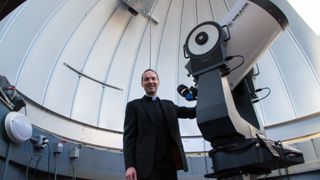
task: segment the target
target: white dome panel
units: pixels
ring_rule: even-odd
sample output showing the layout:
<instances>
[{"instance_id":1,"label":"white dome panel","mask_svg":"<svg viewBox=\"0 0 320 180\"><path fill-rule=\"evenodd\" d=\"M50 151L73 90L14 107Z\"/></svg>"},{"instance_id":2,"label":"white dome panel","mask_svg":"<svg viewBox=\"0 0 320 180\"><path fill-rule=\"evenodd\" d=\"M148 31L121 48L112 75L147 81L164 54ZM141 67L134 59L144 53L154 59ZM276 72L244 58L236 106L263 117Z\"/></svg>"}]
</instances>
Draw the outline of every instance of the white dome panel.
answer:
<instances>
[{"instance_id":1,"label":"white dome panel","mask_svg":"<svg viewBox=\"0 0 320 180\"><path fill-rule=\"evenodd\" d=\"M28 1L23 4L21 8L17 9L20 12L13 12L17 13L10 23L6 28L0 40L0 54L2 55L1 60L0 72L6 75L9 80L13 83L15 83L18 77L19 69L23 68L23 62L31 44L46 20L51 14L63 1L59 0L47 2L39 0L32 1ZM33 12L37 12L36 16Z\"/></svg>"},{"instance_id":2,"label":"white dome panel","mask_svg":"<svg viewBox=\"0 0 320 180\"><path fill-rule=\"evenodd\" d=\"M193 79L187 76L187 72L184 66L187 62L182 49L187 36L195 26L204 21L213 20L217 21L221 20L236 0L157 0L154 7L151 11L151 19L141 15L134 16L128 11L128 7L120 0L29 0L12 13L0 23L0 53L3 57L0 61L0 74L5 75L25 95L41 106L41 105L58 114L54 115L42 111L32 105L27 110L31 120L34 124L55 134L75 140L90 144L121 149L124 114L126 103L133 99L141 97L145 94L141 84L141 73L148 68L152 68L158 71L160 77L159 98L173 100L176 104L186 106L194 106L197 102L188 102L177 94L176 89L179 84L184 84L189 87L194 85ZM256 81L257 88L264 87L270 87L272 91L269 97L258 103L256 107L261 120L268 126L284 123L306 115L318 113L320 108L319 74L320 70L318 56L319 39L309 36L306 26L300 27L295 18L291 22L290 30L284 32L270 50L262 56L259 65L261 72ZM195 151L202 143L201 134L195 120L184 120L179 121L182 136L193 136L194 139L188 141L188 137L184 137L184 142L187 151ZM289 8L281 1L276 1L290 16L295 17ZM105 83L124 89L122 91L108 87Z\"/></svg>"},{"instance_id":3,"label":"white dome panel","mask_svg":"<svg viewBox=\"0 0 320 180\"><path fill-rule=\"evenodd\" d=\"M306 58L298 47L294 42L293 38L287 33L283 33L279 38L279 41L275 42L271 49L274 53L274 57L279 69L280 69L281 75L291 100L292 105L295 111L297 117L299 117L314 113L319 111L320 107L320 88L316 78L307 62Z\"/></svg>"},{"instance_id":4,"label":"white dome panel","mask_svg":"<svg viewBox=\"0 0 320 180\"><path fill-rule=\"evenodd\" d=\"M103 90L103 86L89 79L82 77L79 82L78 87L78 89L75 94L73 105L72 109L71 118L81 122L89 124L94 126L98 126L98 122L100 106L100 101L102 94Z\"/></svg>"},{"instance_id":5,"label":"white dome panel","mask_svg":"<svg viewBox=\"0 0 320 180\"><path fill-rule=\"evenodd\" d=\"M295 119L295 112L293 108L291 102L292 104L291 100L288 96L287 92L288 93L278 68L273 59L271 51L267 51L260 59L257 64L260 70L260 73L255 79L256 88L261 88L268 87L272 90L269 96L259 102L262 112L260 121L265 125L269 125L286 121L289 119ZM266 89L265 91L258 92L257 94L260 98L264 97L268 93Z\"/></svg>"}]
</instances>

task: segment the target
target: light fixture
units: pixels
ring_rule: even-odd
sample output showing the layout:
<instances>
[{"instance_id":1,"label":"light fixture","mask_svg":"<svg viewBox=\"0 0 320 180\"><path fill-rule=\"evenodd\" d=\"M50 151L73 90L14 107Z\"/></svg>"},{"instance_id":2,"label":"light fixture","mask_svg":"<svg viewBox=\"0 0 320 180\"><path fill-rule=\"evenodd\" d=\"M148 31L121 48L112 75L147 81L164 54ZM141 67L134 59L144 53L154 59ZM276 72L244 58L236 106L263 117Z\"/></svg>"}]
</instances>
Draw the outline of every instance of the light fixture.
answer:
<instances>
[{"instance_id":1,"label":"light fixture","mask_svg":"<svg viewBox=\"0 0 320 180\"><path fill-rule=\"evenodd\" d=\"M12 141L16 143L20 143L25 141L29 139L32 135L32 126L29 119L27 117L20 113L16 112L9 112L6 117L5 120L5 129L7 133L7 134Z\"/></svg>"}]
</instances>

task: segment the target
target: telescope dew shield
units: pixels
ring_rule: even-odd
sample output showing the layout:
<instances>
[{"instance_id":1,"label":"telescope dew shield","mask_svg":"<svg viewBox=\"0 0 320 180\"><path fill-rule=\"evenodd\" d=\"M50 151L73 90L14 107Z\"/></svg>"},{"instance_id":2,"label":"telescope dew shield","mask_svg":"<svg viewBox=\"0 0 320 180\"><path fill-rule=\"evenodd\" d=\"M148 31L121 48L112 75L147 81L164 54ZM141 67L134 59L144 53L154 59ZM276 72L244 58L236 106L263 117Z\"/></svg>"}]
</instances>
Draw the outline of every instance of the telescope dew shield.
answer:
<instances>
[{"instance_id":1,"label":"telescope dew shield","mask_svg":"<svg viewBox=\"0 0 320 180\"><path fill-rule=\"evenodd\" d=\"M247 74L259 57L272 43L288 25L288 20L281 10L269 0L239 0L219 24L222 26L227 24L230 34L230 40L226 44L226 56L230 56L239 55L243 56L245 60L243 65L233 71L228 77L230 88L233 89L243 78ZM228 65L231 69L240 63L236 61L228 61Z\"/></svg>"}]
</instances>

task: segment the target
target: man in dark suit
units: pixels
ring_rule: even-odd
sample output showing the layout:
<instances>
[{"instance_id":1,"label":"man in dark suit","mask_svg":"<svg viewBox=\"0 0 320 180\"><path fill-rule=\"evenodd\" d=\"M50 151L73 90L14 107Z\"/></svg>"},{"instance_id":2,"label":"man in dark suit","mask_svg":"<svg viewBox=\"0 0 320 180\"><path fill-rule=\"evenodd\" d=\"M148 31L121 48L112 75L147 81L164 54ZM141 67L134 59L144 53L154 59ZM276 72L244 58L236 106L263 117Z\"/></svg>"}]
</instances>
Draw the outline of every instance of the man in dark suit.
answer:
<instances>
[{"instance_id":1,"label":"man in dark suit","mask_svg":"<svg viewBox=\"0 0 320 180\"><path fill-rule=\"evenodd\" d=\"M188 169L186 159L181 139L178 122L178 118L196 118L196 113L195 108L180 107L176 105L171 101L167 100L160 100L157 96L157 90L160 82L157 74L153 69L148 69L142 73L141 84L147 94L140 99L133 100L127 104L125 117L124 128L123 143L124 157L126 172L126 180L133 180L139 179L148 180L177 180L177 170L182 169L186 172Z\"/></svg>"}]
</instances>

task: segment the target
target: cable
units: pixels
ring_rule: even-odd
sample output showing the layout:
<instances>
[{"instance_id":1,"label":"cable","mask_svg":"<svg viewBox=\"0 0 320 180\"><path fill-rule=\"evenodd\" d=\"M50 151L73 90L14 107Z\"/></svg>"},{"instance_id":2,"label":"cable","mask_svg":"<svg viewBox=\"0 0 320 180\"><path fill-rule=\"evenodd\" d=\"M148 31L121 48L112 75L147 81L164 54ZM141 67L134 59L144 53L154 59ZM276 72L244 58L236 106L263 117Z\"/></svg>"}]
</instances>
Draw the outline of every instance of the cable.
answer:
<instances>
[{"instance_id":1,"label":"cable","mask_svg":"<svg viewBox=\"0 0 320 180\"><path fill-rule=\"evenodd\" d=\"M57 180L58 164L59 157L59 153L56 153L56 162L55 167L54 180Z\"/></svg>"},{"instance_id":2,"label":"cable","mask_svg":"<svg viewBox=\"0 0 320 180\"><path fill-rule=\"evenodd\" d=\"M73 170L72 168L73 174L72 180L76 180L76 176L77 178L76 173L76 162L77 158L73 158L72 161L73 167L72 165Z\"/></svg>"},{"instance_id":3,"label":"cable","mask_svg":"<svg viewBox=\"0 0 320 180\"><path fill-rule=\"evenodd\" d=\"M256 63L257 73L253 74L253 76L258 76L260 74L260 70L258 64L259 63Z\"/></svg>"},{"instance_id":4,"label":"cable","mask_svg":"<svg viewBox=\"0 0 320 180\"><path fill-rule=\"evenodd\" d=\"M51 160L50 156L51 158L51 152L49 143L47 144L48 148L48 162L47 166L48 170L47 168L48 174L48 176L49 180L51 180L50 166L50 158Z\"/></svg>"},{"instance_id":5,"label":"cable","mask_svg":"<svg viewBox=\"0 0 320 180\"><path fill-rule=\"evenodd\" d=\"M31 140L30 138L27 142L29 154L30 154L30 158L27 162L26 169L26 174L25 172L26 176L26 179L28 180L29 176L29 167L31 164L32 160L40 161L43 155L40 153L34 153L34 155L31 151L30 145L31 141ZM40 156L37 158L35 157Z\"/></svg>"},{"instance_id":6,"label":"cable","mask_svg":"<svg viewBox=\"0 0 320 180\"><path fill-rule=\"evenodd\" d=\"M5 179L6 174L10 159L12 148L12 142L10 141L8 145L7 152L4 165L1 169L1 178L0 178L1 180Z\"/></svg>"},{"instance_id":7,"label":"cable","mask_svg":"<svg viewBox=\"0 0 320 180\"><path fill-rule=\"evenodd\" d=\"M32 140L33 139L29 139L27 142L28 149L30 156L29 160L27 162L25 175L27 180L29 179L29 169L33 160L37 161L36 162L35 168L33 168L32 177L32 179L35 179L37 171L38 166L44 155L44 152L46 147L46 145L44 149L40 149L41 151L42 152L32 153L31 149L30 144ZM49 162L50 164L50 151L49 142L48 145L48 154L49 152L48 159L48 173L50 168ZM49 176L49 180L51 179L50 177L50 173L47 175Z\"/></svg>"},{"instance_id":8,"label":"cable","mask_svg":"<svg viewBox=\"0 0 320 180\"><path fill-rule=\"evenodd\" d=\"M48 146L46 146L45 147L43 150L42 155L41 153L41 158L38 159L36 163L36 165L34 170L35 174L34 172L33 177L32 179L36 179L34 178L37 172L36 169L37 171L38 165L40 161L44 155L44 150L45 152L46 147L47 147L50 145L48 144L50 143L47 144ZM49 154L50 152L50 147L48 150ZM48 170L49 168L49 163L48 164ZM48 161L49 162L50 158ZM49 155L50 157L50 154ZM49 178L50 180L50 177Z\"/></svg>"},{"instance_id":9,"label":"cable","mask_svg":"<svg viewBox=\"0 0 320 180\"><path fill-rule=\"evenodd\" d=\"M279 167L278 172L279 176L282 177L281 167L280 169Z\"/></svg>"},{"instance_id":10,"label":"cable","mask_svg":"<svg viewBox=\"0 0 320 180\"><path fill-rule=\"evenodd\" d=\"M285 160L285 154L283 146L281 141L278 141L274 143L279 147L281 154L282 159ZM284 168L286 175L287 179L290 180L289 174L288 167L286 167ZM284 177L283 176L281 173L281 169L279 168L278 172L280 177Z\"/></svg>"},{"instance_id":11,"label":"cable","mask_svg":"<svg viewBox=\"0 0 320 180\"><path fill-rule=\"evenodd\" d=\"M244 56L240 55L232 55L234 56L229 56L224 59L227 61L233 60L233 58L238 57L240 57L242 60L242 62L238 65L232 69L228 71L230 72L228 73L230 73L241 66L242 65L244 64L245 60Z\"/></svg>"},{"instance_id":12,"label":"cable","mask_svg":"<svg viewBox=\"0 0 320 180\"><path fill-rule=\"evenodd\" d=\"M254 93L256 92L252 92L249 86L248 82L246 78L243 79L247 90L252 100L253 99L257 99L259 97Z\"/></svg>"},{"instance_id":13,"label":"cable","mask_svg":"<svg viewBox=\"0 0 320 180\"><path fill-rule=\"evenodd\" d=\"M286 175L288 180L290 180L289 171L287 166L285 169Z\"/></svg>"},{"instance_id":14,"label":"cable","mask_svg":"<svg viewBox=\"0 0 320 180\"><path fill-rule=\"evenodd\" d=\"M264 97L257 99L255 99L251 102L254 103L259 102L259 101L264 99L270 95L271 91L272 90L268 87L264 87L266 88L260 88L255 90L255 92L259 92L266 89L268 90L268 92Z\"/></svg>"},{"instance_id":15,"label":"cable","mask_svg":"<svg viewBox=\"0 0 320 180\"><path fill-rule=\"evenodd\" d=\"M30 147L30 140L28 140L27 143L28 149L30 156L29 160L27 162L26 166L26 170L25 174L26 176L26 180L28 180L28 175L29 165L32 160L32 153Z\"/></svg>"},{"instance_id":16,"label":"cable","mask_svg":"<svg viewBox=\"0 0 320 180\"><path fill-rule=\"evenodd\" d=\"M26 179L27 180L28 180L28 176L29 176L28 172L29 170L29 166L32 160L32 156L31 156L27 163L26 168L26 173L25 171Z\"/></svg>"},{"instance_id":17,"label":"cable","mask_svg":"<svg viewBox=\"0 0 320 180\"><path fill-rule=\"evenodd\" d=\"M29 167L32 161L32 160L36 160L37 162L37 163L41 160L43 155L40 153L34 153L36 154L32 154L27 164L26 169L26 179L30 178L29 177ZM34 175L34 170L33 172L33 177ZM37 158L35 157L40 156Z\"/></svg>"},{"instance_id":18,"label":"cable","mask_svg":"<svg viewBox=\"0 0 320 180\"><path fill-rule=\"evenodd\" d=\"M205 170L206 175L208 175L208 169L207 158L206 153L207 153L205 144L205 140L203 138L203 149L204 155L202 156L204 156Z\"/></svg>"},{"instance_id":19,"label":"cable","mask_svg":"<svg viewBox=\"0 0 320 180\"><path fill-rule=\"evenodd\" d=\"M42 155L41 158L40 158L36 161L36 165L34 170L33 173L33 178L31 179L35 179L35 176L37 172L36 171L38 167L39 163L42 158Z\"/></svg>"}]
</instances>

